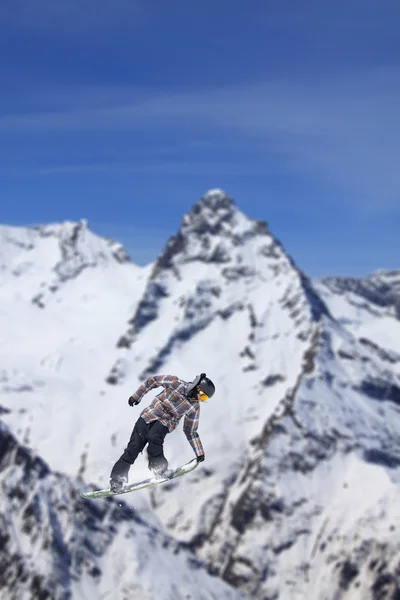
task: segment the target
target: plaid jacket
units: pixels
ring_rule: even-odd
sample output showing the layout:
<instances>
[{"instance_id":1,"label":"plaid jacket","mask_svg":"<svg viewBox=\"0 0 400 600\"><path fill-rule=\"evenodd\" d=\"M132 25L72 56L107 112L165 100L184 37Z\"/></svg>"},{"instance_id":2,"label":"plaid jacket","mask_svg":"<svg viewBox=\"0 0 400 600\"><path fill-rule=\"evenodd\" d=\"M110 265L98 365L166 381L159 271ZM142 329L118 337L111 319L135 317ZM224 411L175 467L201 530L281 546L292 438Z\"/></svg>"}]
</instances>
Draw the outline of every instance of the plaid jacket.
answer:
<instances>
[{"instance_id":1,"label":"plaid jacket","mask_svg":"<svg viewBox=\"0 0 400 600\"><path fill-rule=\"evenodd\" d=\"M200 414L200 404L197 398L189 398L186 394L188 383L181 380L177 377L172 375L165 375L163 376L151 376L144 382L132 396L135 402L139 404L145 394L152 389L163 385L165 389L156 396L148 407L143 410L140 415L147 423L157 420L163 424L171 432L178 426L180 419L184 416L183 430L196 455L199 456L204 454L203 447L199 436L197 432Z\"/></svg>"}]
</instances>

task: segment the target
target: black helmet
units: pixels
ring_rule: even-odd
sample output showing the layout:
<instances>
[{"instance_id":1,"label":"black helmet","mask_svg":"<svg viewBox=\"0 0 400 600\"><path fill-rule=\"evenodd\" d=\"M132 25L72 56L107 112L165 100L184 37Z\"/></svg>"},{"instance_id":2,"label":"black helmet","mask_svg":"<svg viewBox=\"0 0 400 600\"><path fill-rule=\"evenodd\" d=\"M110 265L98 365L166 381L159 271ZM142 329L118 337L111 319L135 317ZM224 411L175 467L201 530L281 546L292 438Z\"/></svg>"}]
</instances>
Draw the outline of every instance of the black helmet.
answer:
<instances>
[{"instance_id":1,"label":"black helmet","mask_svg":"<svg viewBox=\"0 0 400 600\"><path fill-rule=\"evenodd\" d=\"M206 376L206 373L202 373L196 377L193 382L189 384L187 389L187 393L191 395L196 395L196 388L199 387L202 392L209 398L213 396L215 392L215 386L213 382Z\"/></svg>"}]
</instances>

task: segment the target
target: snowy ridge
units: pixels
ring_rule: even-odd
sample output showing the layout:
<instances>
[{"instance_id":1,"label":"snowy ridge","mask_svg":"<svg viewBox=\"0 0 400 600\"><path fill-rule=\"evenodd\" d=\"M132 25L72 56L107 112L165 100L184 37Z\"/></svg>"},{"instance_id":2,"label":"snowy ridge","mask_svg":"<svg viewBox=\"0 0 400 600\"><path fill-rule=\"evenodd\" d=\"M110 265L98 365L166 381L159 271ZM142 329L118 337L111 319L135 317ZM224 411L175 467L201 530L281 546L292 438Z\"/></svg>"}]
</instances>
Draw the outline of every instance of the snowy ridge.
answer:
<instances>
[{"instance_id":1,"label":"snowy ridge","mask_svg":"<svg viewBox=\"0 0 400 600\"><path fill-rule=\"evenodd\" d=\"M398 351L400 338L400 271L379 271L364 279L349 278L339 277L313 281L313 285L341 325L359 337L376 345L384 351Z\"/></svg>"},{"instance_id":2,"label":"snowy ridge","mask_svg":"<svg viewBox=\"0 0 400 600\"><path fill-rule=\"evenodd\" d=\"M363 279L346 277L334 277L326 278L322 281L329 289L343 295L347 292L351 292L368 300L372 303L381 306L394 306L397 310L397 316L400 317L400 271L391 271L379 270L368 277Z\"/></svg>"},{"instance_id":3,"label":"snowy ridge","mask_svg":"<svg viewBox=\"0 0 400 600\"><path fill-rule=\"evenodd\" d=\"M32 298L32 302L43 308L47 302L47 297L58 290L63 283L78 276L85 269L94 267L99 264L105 264L112 261L125 262L131 261L122 246L114 241L98 238L89 231L85 219L77 223L67 221L61 224L56 224L23 228L0 226L0 246L2 250L0 268L3 274L10 274L17 278L24 274L24 283L28 278L38 291Z\"/></svg>"},{"instance_id":4,"label":"snowy ridge","mask_svg":"<svg viewBox=\"0 0 400 600\"><path fill-rule=\"evenodd\" d=\"M90 599L102 597L125 598L162 598L166 600L183 600L189 598L239 600L246 597L205 572L200 562L184 547L147 524L134 509L114 500L94 503L80 499L72 482L65 476L51 472L46 463L20 445L0 422L0 486L8 501L0 507L1 538L0 555L0 596L9 600L27 600L33 598L51 598L55 600L70 598ZM169 576L170 571L174 573L173 581Z\"/></svg>"}]
</instances>

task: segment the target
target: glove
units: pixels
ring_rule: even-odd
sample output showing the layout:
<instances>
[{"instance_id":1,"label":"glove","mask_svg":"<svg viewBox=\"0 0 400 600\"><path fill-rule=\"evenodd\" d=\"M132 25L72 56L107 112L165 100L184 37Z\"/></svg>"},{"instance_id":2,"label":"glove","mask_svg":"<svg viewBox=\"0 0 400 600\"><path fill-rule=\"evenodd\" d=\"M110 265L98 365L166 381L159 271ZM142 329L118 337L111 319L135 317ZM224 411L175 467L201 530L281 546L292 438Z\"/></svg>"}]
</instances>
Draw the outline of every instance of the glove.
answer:
<instances>
[{"instance_id":1,"label":"glove","mask_svg":"<svg viewBox=\"0 0 400 600\"><path fill-rule=\"evenodd\" d=\"M204 455L201 455L196 457L197 459L197 463L203 462L205 460L205 456Z\"/></svg>"},{"instance_id":2,"label":"glove","mask_svg":"<svg viewBox=\"0 0 400 600\"><path fill-rule=\"evenodd\" d=\"M133 398L133 396L130 396L128 402L129 406L133 407L133 406L138 404L138 401Z\"/></svg>"}]
</instances>

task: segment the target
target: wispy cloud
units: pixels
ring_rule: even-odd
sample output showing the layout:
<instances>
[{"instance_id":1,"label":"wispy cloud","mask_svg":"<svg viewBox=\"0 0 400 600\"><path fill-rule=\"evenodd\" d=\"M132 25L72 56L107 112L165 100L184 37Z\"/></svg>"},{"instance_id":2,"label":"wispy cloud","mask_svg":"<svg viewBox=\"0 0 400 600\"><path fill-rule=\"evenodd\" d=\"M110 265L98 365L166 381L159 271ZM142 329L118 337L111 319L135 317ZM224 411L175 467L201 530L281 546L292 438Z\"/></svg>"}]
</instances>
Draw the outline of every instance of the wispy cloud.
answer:
<instances>
[{"instance_id":1,"label":"wispy cloud","mask_svg":"<svg viewBox=\"0 0 400 600\"><path fill-rule=\"evenodd\" d=\"M274 172L273 167L260 161L253 163L241 162L237 160L233 161L191 160L175 160L167 159L163 161L152 160L145 162L126 162L122 161L114 163L90 163L58 165L47 167L26 168L0 169L0 173L18 177L22 175L45 177L55 175L94 173L149 175L188 175L221 176L240 175L245 176L270 174Z\"/></svg>"},{"instance_id":2,"label":"wispy cloud","mask_svg":"<svg viewBox=\"0 0 400 600\"><path fill-rule=\"evenodd\" d=\"M74 133L87 136L93 132L135 134L142 132L162 131L164 141L170 137L172 145L190 141L191 137L206 138L210 144L229 139L231 148L248 148L254 143L258 153L253 166L241 164L243 172L260 171L267 168L269 157L274 156L288 173L307 173L340 187L345 192L354 194L354 204L365 210L391 210L399 207L400 173L397 162L400 151L400 68L387 68L341 73L316 79L275 80L250 86L165 94L146 93L142 90L101 90L104 103L100 104L95 90L77 93L73 107L49 113L7 116L0 119L0 135L51 136ZM152 160L136 165L126 161L108 168L147 169L168 172L184 167L191 172L237 169L238 158L232 159L221 153L218 158L180 157L177 150L176 155L162 161ZM96 168L92 166L67 166L59 169Z\"/></svg>"}]
</instances>

